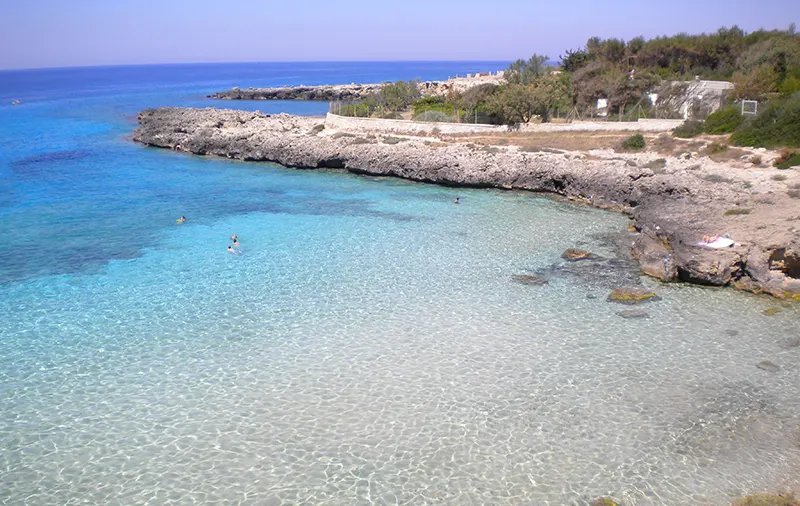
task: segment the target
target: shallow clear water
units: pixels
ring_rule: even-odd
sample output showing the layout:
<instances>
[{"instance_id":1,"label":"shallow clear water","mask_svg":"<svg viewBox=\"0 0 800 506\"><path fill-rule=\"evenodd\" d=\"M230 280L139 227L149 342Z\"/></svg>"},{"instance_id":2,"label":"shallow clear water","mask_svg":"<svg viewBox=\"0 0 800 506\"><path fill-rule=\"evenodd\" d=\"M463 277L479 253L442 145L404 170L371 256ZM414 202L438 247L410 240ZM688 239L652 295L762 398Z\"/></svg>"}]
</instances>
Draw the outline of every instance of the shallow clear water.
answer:
<instances>
[{"instance_id":1,"label":"shallow clear water","mask_svg":"<svg viewBox=\"0 0 800 506\"><path fill-rule=\"evenodd\" d=\"M197 71L184 87L152 81L126 87L108 76L100 90L71 92L77 99L34 98L16 107L0 105L0 224L0 395L0 504L95 503L398 504L580 504L605 494L632 504L726 504L736 495L798 484L800 457L800 380L797 307L730 291L649 283L664 299L644 306L648 319L623 319L605 297L615 285L640 281L626 266L563 265L559 253L576 245L613 259L616 249L608 236L625 230L625 217L524 193L444 188L401 181L189 157L130 144L130 114L147 105L196 103L195 97L219 88L212 73ZM430 64L423 70L397 65L385 78L471 72ZM524 286L510 276L534 271L551 278L546 286ZM224 250L233 231L241 237L243 254L235 257ZM345 71L317 76L318 82L349 82ZM319 105L257 103L294 112ZM766 359L781 368L771 373L755 366ZM775 305L783 311L770 317L760 312ZM173 220L183 213L190 219L181 226Z\"/></svg>"}]
</instances>

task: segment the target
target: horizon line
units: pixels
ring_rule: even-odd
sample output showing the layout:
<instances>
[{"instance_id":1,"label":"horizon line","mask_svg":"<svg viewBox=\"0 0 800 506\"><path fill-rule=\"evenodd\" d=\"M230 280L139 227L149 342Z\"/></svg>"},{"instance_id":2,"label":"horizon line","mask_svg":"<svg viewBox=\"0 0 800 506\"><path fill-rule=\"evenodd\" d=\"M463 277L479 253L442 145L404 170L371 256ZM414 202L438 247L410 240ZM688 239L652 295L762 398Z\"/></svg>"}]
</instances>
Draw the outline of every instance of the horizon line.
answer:
<instances>
[{"instance_id":1,"label":"horizon line","mask_svg":"<svg viewBox=\"0 0 800 506\"><path fill-rule=\"evenodd\" d=\"M0 72L34 71L45 70L63 70L111 68L157 66L215 65L258 64L281 64L304 63L463 63L509 63L513 60L453 59L434 60L402 59L389 59L385 60L277 60L225 61L199 62L142 63L112 64L82 65L74 65L47 67L0 68ZM557 62L557 60L551 60L546 63Z\"/></svg>"}]
</instances>

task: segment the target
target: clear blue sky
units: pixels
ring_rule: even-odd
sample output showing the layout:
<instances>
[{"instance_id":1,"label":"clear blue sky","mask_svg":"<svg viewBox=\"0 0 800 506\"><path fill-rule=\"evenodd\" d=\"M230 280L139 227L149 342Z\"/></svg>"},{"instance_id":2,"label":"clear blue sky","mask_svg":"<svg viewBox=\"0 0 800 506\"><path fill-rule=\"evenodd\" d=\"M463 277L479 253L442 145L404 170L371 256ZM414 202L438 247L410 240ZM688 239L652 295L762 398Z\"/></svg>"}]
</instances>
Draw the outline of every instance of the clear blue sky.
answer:
<instances>
[{"instance_id":1,"label":"clear blue sky","mask_svg":"<svg viewBox=\"0 0 800 506\"><path fill-rule=\"evenodd\" d=\"M683 32L698 33L736 24L749 32L762 27L786 29L792 21L800 22L800 0L550 0L544 1L526 0L403 0L392 2L376 0L215 0L3 0L0 11L0 69L96 65L199 62L370 60L510 60L540 52L556 59L567 48L579 48L590 36L628 38Z\"/></svg>"}]
</instances>

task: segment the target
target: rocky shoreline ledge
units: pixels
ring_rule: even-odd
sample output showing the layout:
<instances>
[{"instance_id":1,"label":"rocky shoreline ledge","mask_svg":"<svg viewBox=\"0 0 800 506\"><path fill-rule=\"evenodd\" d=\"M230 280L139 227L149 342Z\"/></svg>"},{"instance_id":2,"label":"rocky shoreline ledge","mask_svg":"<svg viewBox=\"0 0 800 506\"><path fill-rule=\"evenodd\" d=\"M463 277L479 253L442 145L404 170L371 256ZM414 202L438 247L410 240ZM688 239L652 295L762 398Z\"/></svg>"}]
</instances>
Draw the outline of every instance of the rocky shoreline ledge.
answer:
<instances>
[{"instance_id":1,"label":"rocky shoreline ledge","mask_svg":"<svg viewBox=\"0 0 800 506\"><path fill-rule=\"evenodd\" d=\"M388 83L372 83L360 84L351 84L323 85L307 86L303 85L266 88L233 88L229 90L217 92L207 96L207 98L226 100L306 100L329 101L333 100L350 101L360 101L374 93L378 93ZM444 81L428 81L416 83L422 96L443 96L452 91L463 92L470 88L483 84L500 84L505 82L501 76L491 75L484 76L452 78Z\"/></svg>"},{"instance_id":2,"label":"rocky shoreline ledge","mask_svg":"<svg viewBox=\"0 0 800 506\"><path fill-rule=\"evenodd\" d=\"M653 153L623 154L601 149L584 153L556 150L524 151L512 146L476 146L467 139L445 139L350 133L326 129L322 119L215 109L162 108L142 110L133 139L143 144L201 155L212 155L248 161L267 161L302 169L328 168L378 176L393 176L419 181L453 186L506 188L553 193L596 206L626 212L631 218L631 255L640 263L643 273L665 281L680 281L713 286L732 286L742 290L800 300L800 201L789 189L800 187L800 174L793 170L780 171L782 177L776 178L774 169L743 162L718 163L704 157L690 156L662 158ZM704 235L728 233L736 245L723 249L712 249L696 246Z\"/></svg>"}]
</instances>

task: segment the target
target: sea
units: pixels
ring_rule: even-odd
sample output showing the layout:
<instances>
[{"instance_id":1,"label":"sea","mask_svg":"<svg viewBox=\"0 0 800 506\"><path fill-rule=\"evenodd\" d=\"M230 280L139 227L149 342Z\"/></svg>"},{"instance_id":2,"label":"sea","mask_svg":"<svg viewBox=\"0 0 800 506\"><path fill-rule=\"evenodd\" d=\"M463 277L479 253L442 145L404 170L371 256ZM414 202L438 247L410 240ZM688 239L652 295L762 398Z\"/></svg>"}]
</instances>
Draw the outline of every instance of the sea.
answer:
<instances>
[{"instance_id":1,"label":"sea","mask_svg":"<svg viewBox=\"0 0 800 506\"><path fill-rule=\"evenodd\" d=\"M529 192L444 187L401 180L191 156L132 143L138 110L159 106L221 107L322 116L327 102L221 102L205 96L232 87L328 84L413 79L430 80L504 68L505 62L363 62L208 64L0 71L0 504L507 505L586 505L603 496L625 505L728 505L738 495L800 487L800 308L775 299L716 288L660 283L641 277L624 253L631 239L625 216ZM635 309L606 301L612 288L633 285L653 289L661 299ZM584 248L599 259L569 263L559 256L566 248ZM518 275L535 274L550 281L539 287L517 282ZM227 252L233 233L239 237L241 255Z\"/></svg>"}]
</instances>

